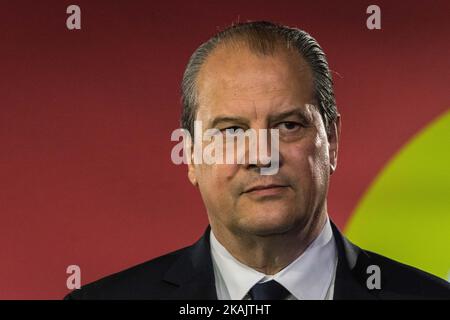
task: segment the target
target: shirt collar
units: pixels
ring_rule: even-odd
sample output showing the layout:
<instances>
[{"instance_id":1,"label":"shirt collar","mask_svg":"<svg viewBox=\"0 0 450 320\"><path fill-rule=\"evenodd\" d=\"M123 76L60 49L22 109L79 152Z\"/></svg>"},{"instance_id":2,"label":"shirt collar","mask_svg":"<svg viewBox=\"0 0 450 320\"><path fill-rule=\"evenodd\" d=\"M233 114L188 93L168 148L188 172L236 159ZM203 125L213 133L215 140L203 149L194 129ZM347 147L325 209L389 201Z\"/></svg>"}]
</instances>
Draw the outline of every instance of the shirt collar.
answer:
<instances>
[{"instance_id":1,"label":"shirt collar","mask_svg":"<svg viewBox=\"0 0 450 320\"><path fill-rule=\"evenodd\" d=\"M253 269L234 258L228 251L216 238L211 229L210 240L212 257L224 281L231 300L242 300L253 286L259 282L264 282L273 279L281 284L297 299L305 300L316 299L324 299L330 286L335 268L337 258L336 251L331 225L328 217L320 234L297 259L275 275L266 275Z\"/></svg>"}]
</instances>

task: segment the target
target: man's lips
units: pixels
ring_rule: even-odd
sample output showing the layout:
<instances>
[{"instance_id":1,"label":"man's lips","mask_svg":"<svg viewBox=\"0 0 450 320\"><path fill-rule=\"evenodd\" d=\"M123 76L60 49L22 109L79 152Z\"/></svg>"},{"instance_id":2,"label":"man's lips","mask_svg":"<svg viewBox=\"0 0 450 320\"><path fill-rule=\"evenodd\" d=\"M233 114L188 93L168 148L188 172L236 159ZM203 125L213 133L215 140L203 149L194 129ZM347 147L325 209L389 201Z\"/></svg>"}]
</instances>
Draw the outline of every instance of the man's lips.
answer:
<instances>
[{"instance_id":1,"label":"man's lips","mask_svg":"<svg viewBox=\"0 0 450 320\"><path fill-rule=\"evenodd\" d=\"M244 192L242 193L271 193L280 191L285 188L287 187L287 185L277 184L260 184L262 185L257 185L246 188Z\"/></svg>"}]
</instances>

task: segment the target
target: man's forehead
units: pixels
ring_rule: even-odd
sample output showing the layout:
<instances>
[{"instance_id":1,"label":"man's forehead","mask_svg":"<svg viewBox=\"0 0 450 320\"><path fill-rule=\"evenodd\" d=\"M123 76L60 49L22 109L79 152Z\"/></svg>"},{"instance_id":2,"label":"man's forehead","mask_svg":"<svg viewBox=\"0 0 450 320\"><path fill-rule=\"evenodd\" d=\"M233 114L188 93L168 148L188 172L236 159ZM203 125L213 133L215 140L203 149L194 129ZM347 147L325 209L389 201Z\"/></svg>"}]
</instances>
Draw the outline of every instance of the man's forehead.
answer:
<instances>
[{"instance_id":1,"label":"man's forehead","mask_svg":"<svg viewBox=\"0 0 450 320\"><path fill-rule=\"evenodd\" d=\"M212 58L208 59L201 71L197 82L199 109L199 116L205 120L224 115L252 118L258 117L269 117L277 113L289 110L294 106L298 109L307 111L306 104L313 103L313 83L310 68L301 64L303 63L295 54L279 53L267 56L258 55L246 49L238 49L233 51L218 49L218 52L214 52Z\"/></svg>"},{"instance_id":2,"label":"man's forehead","mask_svg":"<svg viewBox=\"0 0 450 320\"><path fill-rule=\"evenodd\" d=\"M197 91L199 104L209 105L236 100L274 99L278 96L294 96L307 99L313 95L313 80L310 68L297 53L290 53L285 50L276 51L273 55L263 55L252 52L247 48L225 48L214 49L206 60L198 75L197 82Z\"/></svg>"},{"instance_id":3,"label":"man's forehead","mask_svg":"<svg viewBox=\"0 0 450 320\"><path fill-rule=\"evenodd\" d=\"M303 58L297 53L292 50L283 49L279 49L270 54L262 55L264 54L254 52L244 46L226 46L222 45L211 52L202 66L198 75L197 82L199 91L205 87L212 84L217 84L223 89L228 89L239 88L244 86L251 87L255 85L254 79L261 80L259 84L266 82L269 86L271 81L283 82L288 83L287 78L304 78L306 80L311 78L311 71L309 66Z\"/></svg>"}]
</instances>

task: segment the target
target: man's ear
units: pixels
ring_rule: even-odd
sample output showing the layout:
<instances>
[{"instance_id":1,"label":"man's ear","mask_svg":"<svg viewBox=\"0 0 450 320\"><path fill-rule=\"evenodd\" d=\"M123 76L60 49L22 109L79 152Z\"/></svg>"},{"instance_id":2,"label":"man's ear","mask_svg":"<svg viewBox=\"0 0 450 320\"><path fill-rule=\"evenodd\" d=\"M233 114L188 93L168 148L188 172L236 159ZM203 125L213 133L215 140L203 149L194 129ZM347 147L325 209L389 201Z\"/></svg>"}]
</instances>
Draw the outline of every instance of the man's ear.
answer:
<instances>
[{"instance_id":1,"label":"man's ear","mask_svg":"<svg viewBox=\"0 0 450 320\"><path fill-rule=\"evenodd\" d=\"M340 133L341 126L340 115L338 114L335 120L330 126L328 133L329 152L330 166L330 175L333 174L336 169L337 165L338 152L338 148Z\"/></svg>"},{"instance_id":2,"label":"man's ear","mask_svg":"<svg viewBox=\"0 0 450 320\"><path fill-rule=\"evenodd\" d=\"M197 188L198 184L195 167L194 162L194 149L193 142L190 136L189 135L189 139L184 140L184 150L190 150L185 155L188 159L187 158L188 172L188 178L191 183Z\"/></svg>"},{"instance_id":3,"label":"man's ear","mask_svg":"<svg viewBox=\"0 0 450 320\"><path fill-rule=\"evenodd\" d=\"M188 164L188 177L191 183L196 187L198 186L198 183L196 175L195 168L193 163L189 163L191 164Z\"/></svg>"}]
</instances>

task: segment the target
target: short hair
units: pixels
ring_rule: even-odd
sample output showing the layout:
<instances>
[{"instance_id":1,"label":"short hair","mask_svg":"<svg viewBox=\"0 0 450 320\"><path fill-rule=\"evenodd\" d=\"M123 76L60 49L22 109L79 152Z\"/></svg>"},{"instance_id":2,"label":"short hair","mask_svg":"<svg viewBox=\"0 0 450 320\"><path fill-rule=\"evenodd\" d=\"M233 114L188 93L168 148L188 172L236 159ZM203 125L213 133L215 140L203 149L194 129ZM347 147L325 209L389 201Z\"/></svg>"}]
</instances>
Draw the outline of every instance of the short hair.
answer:
<instances>
[{"instance_id":1,"label":"short hair","mask_svg":"<svg viewBox=\"0 0 450 320\"><path fill-rule=\"evenodd\" d=\"M198 107L197 90L196 83L200 69L208 57L219 44L235 41L244 42L252 52L264 55L269 55L274 53L276 49L283 46L287 49L294 49L308 64L312 70L314 85L314 94L325 128L329 132L330 126L336 119L338 115L334 94L332 77L325 54L318 42L310 35L302 30L281 25L266 21L255 21L235 24L216 34L197 48L192 55L189 60L184 73L181 86L182 102L181 127L188 130L192 136Z\"/></svg>"}]
</instances>

